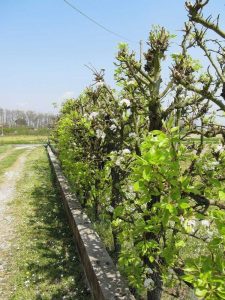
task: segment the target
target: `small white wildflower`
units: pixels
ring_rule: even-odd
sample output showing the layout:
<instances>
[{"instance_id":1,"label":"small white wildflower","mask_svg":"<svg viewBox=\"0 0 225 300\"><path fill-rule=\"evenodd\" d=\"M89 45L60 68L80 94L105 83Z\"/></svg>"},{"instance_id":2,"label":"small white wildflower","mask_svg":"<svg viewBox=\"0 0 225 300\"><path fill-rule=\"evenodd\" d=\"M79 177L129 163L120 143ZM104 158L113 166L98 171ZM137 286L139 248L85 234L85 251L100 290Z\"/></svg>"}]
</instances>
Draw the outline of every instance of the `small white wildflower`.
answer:
<instances>
[{"instance_id":1,"label":"small white wildflower","mask_svg":"<svg viewBox=\"0 0 225 300\"><path fill-rule=\"evenodd\" d=\"M30 283L30 280L26 280L24 283L25 286L28 287Z\"/></svg>"},{"instance_id":2,"label":"small white wildflower","mask_svg":"<svg viewBox=\"0 0 225 300\"><path fill-rule=\"evenodd\" d=\"M150 278L146 278L144 282L144 287L147 288L155 286L154 285L154 281Z\"/></svg>"},{"instance_id":3,"label":"small white wildflower","mask_svg":"<svg viewBox=\"0 0 225 300\"><path fill-rule=\"evenodd\" d=\"M129 137L136 137L137 136L135 132L131 132L130 134L129 132Z\"/></svg>"},{"instance_id":4,"label":"small white wildflower","mask_svg":"<svg viewBox=\"0 0 225 300\"><path fill-rule=\"evenodd\" d=\"M209 220L202 220L201 223L204 227L210 227L210 223Z\"/></svg>"},{"instance_id":5,"label":"small white wildflower","mask_svg":"<svg viewBox=\"0 0 225 300\"><path fill-rule=\"evenodd\" d=\"M132 152L130 150L126 148L127 149L123 149L121 152L122 155L130 154Z\"/></svg>"},{"instance_id":6,"label":"small white wildflower","mask_svg":"<svg viewBox=\"0 0 225 300\"><path fill-rule=\"evenodd\" d=\"M98 112L91 112L89 116L90 121L91 120L96 118L99 114Z\"/></svg>"},{"instance_id":7,"label":"small white wildflower","mask_svg":"<svg viewBox=\"0 0 225 300\"><path fill-rule=\"evenodd\" d=\"M106 135L102 130L98 129L97 128L96 133L97 138L104 140Z\"/></svg>"},{"instance_id":8,"label":"small white wildflower","mask_svg":"<svg viewBox=\"0 0 225 300\"><path fill-rule=\"evenodd\" d=\"M110 130L114 132L117 130L117 126L114 124L113 123L110 127Z\"/></svg>"},{"instance_id":9,"label":"small white wildflower","mask_svg":"<svg viewBox=\"0 0 225 300\"><path fill-rule=\"evenodd\" d=\"M126 105L124 106L128 107L132 104L131 103L129 99L122 99L121 101L120 99L119 106L121 106Z\"/></svg>"}]
</instances>

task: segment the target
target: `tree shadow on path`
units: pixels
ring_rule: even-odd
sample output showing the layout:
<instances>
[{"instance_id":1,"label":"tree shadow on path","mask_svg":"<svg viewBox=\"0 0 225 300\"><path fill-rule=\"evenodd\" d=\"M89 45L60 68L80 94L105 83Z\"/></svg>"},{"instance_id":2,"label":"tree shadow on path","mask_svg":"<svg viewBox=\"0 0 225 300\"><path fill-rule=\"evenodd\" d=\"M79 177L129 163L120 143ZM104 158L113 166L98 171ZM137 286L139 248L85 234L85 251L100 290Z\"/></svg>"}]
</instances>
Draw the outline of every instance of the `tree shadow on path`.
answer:
<instances>
[{"instance_id":1,"label":"tree shadow on path","mask_svg":"<svg viewBox=\"0 0 225 300\"><path fill-rule=\"evenodd\" d=\"M32 239L36 242L32 244L33 250L38 256L38 261L33 260L29 262L28 267L30 273L35 274L35 278L37 286L44 281L50 286L54 286L50 299L71 299L82 300L91 299L91 295L85 285L85 278L78 255L68 223L60 196L59 190L55 183L55 179L53 175L49 170L50 167L46 163L36 162L34 168L36 174L39 180L32 190L32 205L34 209L34 213L29 218L29 224L32 228ZM49 299L42 296L41 294L37 293L36 299Z\"/></svg>"}]
</instances>

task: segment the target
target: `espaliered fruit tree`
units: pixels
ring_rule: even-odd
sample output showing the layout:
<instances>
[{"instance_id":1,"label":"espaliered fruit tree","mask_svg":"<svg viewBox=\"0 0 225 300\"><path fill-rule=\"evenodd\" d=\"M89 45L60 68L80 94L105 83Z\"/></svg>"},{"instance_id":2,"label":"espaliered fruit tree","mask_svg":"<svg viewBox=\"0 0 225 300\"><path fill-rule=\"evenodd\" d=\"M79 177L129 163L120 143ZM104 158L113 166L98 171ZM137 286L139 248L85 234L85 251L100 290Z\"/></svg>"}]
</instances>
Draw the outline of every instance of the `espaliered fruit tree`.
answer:
<instances>
[{"instance_id":1,"label":"espaliered fruit tree","mask_svg":"<svg viewBox=\"0 0 225 300\"><path fill-rule=\"evenodd\" d=\"M162 27L152 27L147 43L148 48L141 63L125 44L120 44L116 60L115 80L119 87L118 91L109 87L105 81L103 72L94 71L95 84L89 87L76 99L69 99L62 106L54 136L64 170L84 207L118 267L127 278L132 291L137 299L191 299L191 289L199 299L225 299L225 159L224 145L225 141L224 121L225 103L225 32L221 29L218 18L214 21L204 16L204 9L208 1L196 0L194 4L186 2L189 20L184 24L183 37L180 43L180 51L177 55L169 53L169 47L174 36ZM202 64L191 56L192 48L198 48L206 58L207 63Z\"/></svg>"}]
</instances>

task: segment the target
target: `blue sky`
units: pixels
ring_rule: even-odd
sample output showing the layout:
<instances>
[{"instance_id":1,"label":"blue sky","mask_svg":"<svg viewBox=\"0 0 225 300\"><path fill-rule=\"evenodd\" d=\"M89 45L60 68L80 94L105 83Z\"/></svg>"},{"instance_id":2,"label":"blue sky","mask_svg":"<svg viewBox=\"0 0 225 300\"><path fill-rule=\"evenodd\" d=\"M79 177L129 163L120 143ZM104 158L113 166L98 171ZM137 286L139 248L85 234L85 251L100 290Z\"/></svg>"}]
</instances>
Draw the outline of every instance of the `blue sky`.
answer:
<instances>
[{"instance_id":1,"label":"blue sky","mask_svg":"<svg viewBox=\"0 0 225 300\"><path fill-rule=\"evenodd\" d=\"M54 111L52 102L60 103L67 96L77 96L92 80L92 74L84 65L90 63L98 69L106 68L106 78L109 83L113 82L114 57L117 51L117 44L123 40L104 31L73 10L62 0L0 0L0 107L14 109L30 109L42 112ZM135 42L130 43L130 49L139 50L138 40L146 41L149 30L153 24L160 24L179 36L179 32L187 18L183 0L119 0L68 0L88 15L112 30ZM220 12L224 22L225 0L211 0L208 6L206 14L212 13L215 17ZM179 43L179 38L173 43L174 50L178 49L175 43Z\"/></svg>"}]
</instances>

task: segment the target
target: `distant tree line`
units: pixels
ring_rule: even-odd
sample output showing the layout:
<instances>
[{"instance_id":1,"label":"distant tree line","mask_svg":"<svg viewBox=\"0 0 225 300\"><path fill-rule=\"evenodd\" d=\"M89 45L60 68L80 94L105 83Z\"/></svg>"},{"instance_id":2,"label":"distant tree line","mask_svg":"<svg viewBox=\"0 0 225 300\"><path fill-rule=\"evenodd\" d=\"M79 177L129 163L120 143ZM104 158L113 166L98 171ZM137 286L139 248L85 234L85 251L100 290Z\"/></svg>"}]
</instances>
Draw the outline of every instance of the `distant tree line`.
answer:
<instances>
[{"instance_id":1,"label":"distant tree line","mask_svg":"<svg viewBox=\"0 0 225 300\"><path fill-rule=\"evenodd\" d=\"M21 126L33 128L37 129L38 128L45 128L50 126L53 124L55 117L53 114L45 113L40 113L29 110L28 111L18 110L14 110L4 109L0 108L0 124L9 127L21 127Z\"/></svg>"}]
</instances>

